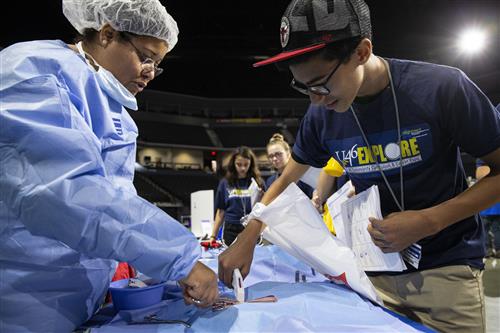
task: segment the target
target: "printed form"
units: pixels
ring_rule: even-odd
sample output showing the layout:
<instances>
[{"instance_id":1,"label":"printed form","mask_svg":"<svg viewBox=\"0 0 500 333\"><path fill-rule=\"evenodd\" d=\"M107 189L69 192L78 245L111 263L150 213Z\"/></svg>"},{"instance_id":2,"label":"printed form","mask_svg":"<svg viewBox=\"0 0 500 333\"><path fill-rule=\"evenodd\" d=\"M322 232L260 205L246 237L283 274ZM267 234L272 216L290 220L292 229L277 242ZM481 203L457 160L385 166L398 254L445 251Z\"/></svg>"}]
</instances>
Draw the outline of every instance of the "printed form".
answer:
<instances>
[{"instance_id":1,"label":"printed form","mask_svg":"<svg viewBox=\"0 0 500 333\"><path fill-rule=\"evenodd\" d=\"M328 199L326 203L328 207L329 212L333 222L337 238L342 241L350 248L352 247L350 233L349 231L349 237L347 236L345 228L345 224L342 220L342 213L341 209L343 203L349 199L349 193L354 190L351 181L347 181L341 188L331 195Z\"/></svg>"},{"instance_id":2,"label":"printed form","mask_svg":"<svg viewBox=\"0 0 500 333\"><path fill-rule=\"evenodd\" d=\"M332 214L335 228L339 225L342 239L353 251L359 263L365 271L404 271L406 267L400 253L383 253L381 249L374 244L367 229L369 224L369 217L374 217L378 219L382 219L378 187L375 185L349 199L336 199L342 201L340 205L340 214ZM343 195L347 196L348 191L344 191Z\"/></svg>"}]
</instances>

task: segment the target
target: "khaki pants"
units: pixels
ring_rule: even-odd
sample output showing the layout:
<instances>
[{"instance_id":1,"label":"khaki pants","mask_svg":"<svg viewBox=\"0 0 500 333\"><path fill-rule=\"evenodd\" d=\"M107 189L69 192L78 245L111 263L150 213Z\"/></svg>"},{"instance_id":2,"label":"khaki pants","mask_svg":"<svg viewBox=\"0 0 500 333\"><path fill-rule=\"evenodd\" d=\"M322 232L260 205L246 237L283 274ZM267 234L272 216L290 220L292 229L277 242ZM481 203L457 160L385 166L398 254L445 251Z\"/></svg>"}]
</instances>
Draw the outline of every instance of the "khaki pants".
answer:
<instances>
[{"instance_id":1,"label":"khaki pants","mask_svg":"<svg viewBox=\"0 0 500 333\"><path fill-rule=\"evenodd\" d=\"M386 307L415 321L420 322L440 332L461 332L480 333L485 332L485 312L484 293L482 281L482 271L465 265L455 265L400 275L391 276L387 275L369 277Z\"/></svg>"}]
</instances>

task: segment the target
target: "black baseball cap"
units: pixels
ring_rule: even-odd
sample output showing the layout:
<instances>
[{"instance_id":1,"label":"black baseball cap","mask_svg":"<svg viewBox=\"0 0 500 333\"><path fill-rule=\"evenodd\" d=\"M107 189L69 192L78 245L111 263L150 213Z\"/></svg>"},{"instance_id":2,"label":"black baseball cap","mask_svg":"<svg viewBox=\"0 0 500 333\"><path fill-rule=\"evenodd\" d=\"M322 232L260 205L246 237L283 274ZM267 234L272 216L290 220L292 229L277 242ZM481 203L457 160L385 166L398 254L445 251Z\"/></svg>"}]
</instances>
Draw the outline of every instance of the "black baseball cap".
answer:
<instances>
[{"instance_id":1,"label":"black baseball cap","mask_svg":"<svg viewBox=\"0 0 500 333\"><path fill-rule=\"evenodd\" d=\"M254 63L252 67L257 67L285 60L310 52L323 48L330 43L359 36L371 39L371 26L369 9L366 3L362 0L292 0L285 12L281 20L280 31L280 40L282 48L282 52L265 60Z\"/></svg>"}]
</instances>

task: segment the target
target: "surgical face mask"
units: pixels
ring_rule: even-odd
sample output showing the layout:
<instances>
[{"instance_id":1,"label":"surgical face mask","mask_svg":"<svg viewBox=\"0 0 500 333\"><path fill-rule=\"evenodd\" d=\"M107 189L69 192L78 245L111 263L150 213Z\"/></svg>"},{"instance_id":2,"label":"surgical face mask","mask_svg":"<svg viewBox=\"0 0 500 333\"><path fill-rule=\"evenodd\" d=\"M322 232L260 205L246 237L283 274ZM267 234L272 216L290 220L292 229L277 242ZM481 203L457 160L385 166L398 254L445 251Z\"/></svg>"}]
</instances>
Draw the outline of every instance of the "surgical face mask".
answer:
<instances>
[{"instance_id":1,"label":"surgical face mask","mask_svg":"<svg viewBox=\"0 0 500 333\"><path fill-rule=\"evenodd\" d=\"M84 58L87 63L90 67L94 68L90 63L87 58L87 56L91 58L93 62L98 68L96 72L96 77L98 81L100 88L106 92L109 96L122 105L130 109L134 110L138 110L137 102L135 96L129 91L126 88L122 83L118 81L112 73L107 70L97 63L95 59L89 54L84 51L82 46L82 42L78 42L76 46L79 52Z\"/></svg>"}]
</instances>

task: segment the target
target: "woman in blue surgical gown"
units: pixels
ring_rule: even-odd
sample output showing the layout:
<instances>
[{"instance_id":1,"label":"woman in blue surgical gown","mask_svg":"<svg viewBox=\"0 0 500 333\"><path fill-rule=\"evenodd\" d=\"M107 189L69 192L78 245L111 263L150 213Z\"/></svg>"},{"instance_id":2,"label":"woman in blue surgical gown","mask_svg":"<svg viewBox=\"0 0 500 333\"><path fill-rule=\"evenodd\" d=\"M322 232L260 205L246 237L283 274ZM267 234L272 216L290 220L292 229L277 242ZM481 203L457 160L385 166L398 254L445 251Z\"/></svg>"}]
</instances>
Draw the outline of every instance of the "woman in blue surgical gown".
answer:
<instances>
[{"instance_id":1,"label":"woman in blue surgical gown","mask_svg":"<svg viewBox=\"0 0 500 333\"><path fill-rule=\"evenodd\" d=\"M211 304L217 298L217 280L213 272L199 262L200 248L194 236L175 220L137 195L132 183L135 159L137 128L125 108L137 110L135 95L162 71L158 64L177 42L177 25L158 0L63 0L63 13L82 36L80 43L68 45L59 40L26 42L13 45L1 51L0 102L0 332L39 331L49 332L70 331L88 319L102 302L117 261L126 261L147 275L163 280L179 281L183 287L186 302L204 306Z\"/></svg>"}]
</instances>

